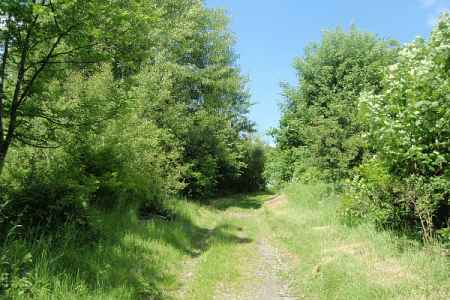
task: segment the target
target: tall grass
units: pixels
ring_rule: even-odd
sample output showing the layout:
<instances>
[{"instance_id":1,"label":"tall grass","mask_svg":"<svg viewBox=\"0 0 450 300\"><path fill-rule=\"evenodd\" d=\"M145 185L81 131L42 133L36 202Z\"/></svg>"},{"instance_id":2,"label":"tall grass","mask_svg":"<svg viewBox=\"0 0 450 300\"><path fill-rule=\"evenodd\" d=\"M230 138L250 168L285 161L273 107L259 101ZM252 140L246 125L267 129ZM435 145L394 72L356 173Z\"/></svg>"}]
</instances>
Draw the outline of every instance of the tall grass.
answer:
<instances>
[{"instance_id":1,"label":"tall grass","mask_svg":"<svg viewBox=\"0 0 450 300\"><path fill-rule=\"evenodd\" d=\"M268 195L256 195L217 199L206 206L181 200L174 200L166 204L175 216L174 220L169 221L156 218L145 221L139 219L137 209L118 209L110 213L100 212L90 217L91 229L86 232L80 232L78 228L68 226L56 229L51 236L31 236L19 238L13 235L0 246L0 281L0 286L5 287L0 292L0 299L121 299L212 299L218 286L222 284L229 286L239 285L241 278L240 270L251 251L250 243L256 230L250 219L236 218L235 214L259 208Z\"/></svg>"},{"instance_id":2,"label":"tall grass","mask_svg":"<svg viewBox=\"0 0 450 300\"><path fill-rule=\"evenodd\" d=\"M290 277L293 283L293 288L307 299L450 299L450 259L442 255L439 245L424 246L419 242L388 231L377 231L374 226L368 223L353 227L344 226L337 217L336 210L339 203L339 195L334 193L328 186L319 184L314 186L296 185L290 187L285 191L290 200L287 206L267 213L267 219L275 236L299 261Z\"/></svg>"},{"instance_id":3,"label":"tall grass","mask_svg":"<svg viewBox=\"0 0 450 300\"><path fill-rule=\"evenodd\" d=\"M4 255L3 270L9 270L10 275L8 289L4 296L14 299L136 299L140 298L163 299L169 298L171 290L176 289L176 271L184 255L192 252L196 247L197 240L204 231L194 223L194 214L199 209L195 205L182 202L174 202L173 209L177 210L177 221L167 223L163 220L142 221L138 220L136 209L118 210L108 214L101 213L92 217L93 227L88 233L80 233L78 228L60 228L50 237L19 239L4 243L2 251Z\"/></svg>"}]
</instances>

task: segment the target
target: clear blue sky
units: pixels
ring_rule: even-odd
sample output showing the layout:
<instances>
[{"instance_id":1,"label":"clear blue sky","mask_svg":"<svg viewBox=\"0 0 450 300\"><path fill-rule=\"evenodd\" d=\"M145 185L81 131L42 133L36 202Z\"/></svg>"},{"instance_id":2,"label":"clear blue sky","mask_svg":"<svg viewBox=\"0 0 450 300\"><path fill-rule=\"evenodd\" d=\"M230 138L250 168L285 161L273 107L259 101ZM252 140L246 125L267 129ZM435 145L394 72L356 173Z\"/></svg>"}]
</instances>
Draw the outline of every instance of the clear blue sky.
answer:
<instances>
[{"instance_id":1,"label":"clear blue sky","mask_svg":"<svg viewBox=\"0 0 450 300\"><path fill-rule=\"evenodd\" d=\"M321 36L321 30L339 27L348 28L352 23L362 30L373 32L384 38L394 38L402 42L412 41L417 36L428 36L434 21L439 12L450 8L450 0L322 0L206 0L207 6L217 8L224 8L231 19L231 29L237 40L236 51L240 57L239 63L244 74L249 76L250 80L249 88L252 95L253 106L249 117L256 122L259 133L263 136L270 127L276 127L280 117L279 104L281 100L279 83L283 81L296 84L296 76L292 67L293 58L302 55L304 47L311 41L319 41Z\"/></svg>"}]
</instances>

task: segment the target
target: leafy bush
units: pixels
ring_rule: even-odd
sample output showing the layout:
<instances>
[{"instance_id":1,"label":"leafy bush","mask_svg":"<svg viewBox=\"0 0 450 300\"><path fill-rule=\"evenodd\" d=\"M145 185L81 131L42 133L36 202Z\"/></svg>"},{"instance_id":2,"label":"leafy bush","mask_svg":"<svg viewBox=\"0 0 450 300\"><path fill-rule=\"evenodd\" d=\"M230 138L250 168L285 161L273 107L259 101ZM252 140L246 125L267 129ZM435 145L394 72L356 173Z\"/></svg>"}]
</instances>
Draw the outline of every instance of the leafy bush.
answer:
<instances>
[{"instance_id":1,"label":"leafy bush","mask_svg":"<svg viewBox=\"0 0 450 300\"><path fill-rule=\"evenodd\" d=\"M257 140L255 141L249 140L244 143L245 151L244 158L243 160L246 166L242 172L239 177L238 185L241 189L241 191L250 192L263 191L266 187L266 181L263 175L266 163L266 147L261 141Z\"/></svg>"},{"instance_id":2,"label":"leafy bush","mask_svg":"<svg viewBox=\"0 0 450 300\"><path fill-rule=\"evenodd\" d=\"M450 176L448 166L450 159L450 145L448 141L450 134L450 104L449 100L450 88L448 72L449 56L448 48L450 44L450 17L446 14L441 17L439 23L433 31L428 43L420 39L406 46L400 51L397 63L389 67L386 71L388 75L384 80L384 88L382 94L366 93L361 98L361 106L363 111L367 111L366 115L370 124L369 139L375 149L385 162L392 173L398 176L420 175L425 176Z\"/></svg>"},{"instance_id":3,"label":"leafy bush","mask_svg":"<svg viewBox=\"0 0 450 300\"><path fill-rule=\"evenodd\" d=\"M424 240L429 241L434 238L436 229L448 227L447 223L448 213L446 209L445 197L450 187L449 182L440 178L430 178L415 176L411 176L403 179L390 175L385 167L380 167L381 162L374 160L361 166L357 176L350 182L344 195L340 208L340 213L346 223L355 224L368 219L383 228L412 232L419 230Z\"/></svg>"},{"instance_id":4,"label":"leafy bush","mask_svg":"<svg viewBox=\"0 0 450 300\"><path fill-rule=\"evenodd\" d=\"M250 139L244 141L238 146L240 147L239 152L242 153L242 165L240 168L239 173L232 178L223 178L224 182L220 184L224 186L226 191L238 193L247 192L254 192L266 190L266 181L263 173L265 169L266 161L266 147L260 140L254 140Z\"/></svg>"},{"instance_id":5,"label":"leafy bush","mask_svg":"<svg viewBox=\"0 0 450 300\"><path fill-rule=\"evenodd\" d=\"M9 246L0 247L3 251L0 255L0 297L7 296L9 297L6 299L13 299L16 297L21 297L25 298L33 284L28 272L31 269L33 261L31 253L29 253L27 248L24 243L16 242L16 243L7 245Z\"/></svg>"},{"instance_id":6,"label":"leafy bush","mask_svg":"<svg viewBox=\"0 0 450 300\"><path fill-rule=\"evenodd\" d=\"M71 118L77 126L64 128L55 128L58 145L57 149L38 149L31 147L14 148L10 153L8 162L2 175L0 201L2 231L19 223L25 231L34 230L54 230L67 223L77 224L84 227L89 226L88 217L95 209L109 209L119 206L142 205L149 201L161 201L169 196L176 194L183 186L181 180L182 168L179 163L180 149L174 141L174 136L164 129L158 128L152 120L146 120L140 117L144 108L141 106L143 99L134 94L126 97L118 90L119 86L113 82L110 68L100 68L96 74L82 80L77 73L70 82L55 82L54 99L55 103L64 107L65 114L81 113L84 117Z\"/></svg>"},{"instance_id":7,"label":"leafy bush","mask_svg":"<svg viewBox=\"0 0 450 300\"><path fill-rule=\"evenodd\" d=\"M267 150L267 159L264 174L269 188L280 189L287 183L291 182L294 177L294 173L297 169L297 163L301 158L299 154L300 150L295 148L289 149L285 149L271 148Z\"/></svg>"},{"instance_id":8,"label":"leafy bush","mask_svg":"<svg viewBox=\"0 0 450 300\"><path fill-rule=\"evenodd\" d=\"M450 227L446 227L448 228L443 228L437 231L437 234L438 238L442 243L445 247L450 248Z\"/></svg>"},{"instance_id":9,"label":"leafy bush","mask_svg":"<svg viewBox=\"0 0 450 300\"><path fill-rule=\"evenodd\" d=\"M71 222L86 226L86 212L91 194L96 190L96 182L90 178L81 176L81 172L72 159L66 155L37 151L30 159L13 162L30 166L19 178L11 178L18 174L11 174L10 181L4 180L4 186L5 192L0 199L4 205L1 223L5 225L4 230L16 225L21 225L25 231L40 229L45 230L53 230L63 224Z\"/></svg>"},{"instance_id":10,"label":"leafy bush","mask_svg":"<svg viewBox=\"0 0 450 300\"><path fill-rule=\"evenodd\" d=\"M448 72L450 64L450 16L444 13L433 31L429 41L419 39L407 45L399 53L398 62L386 69L387 75L383 82L384 90L380 93L370 92L362 94L360 108L370 125L367 138L377 156L360 168L358 176L354 180L343 207L344 215L350 216L357 215L361 217L367 214L379 224L391 227L418 227L424 240L428 241L434 238L436 231L450 226L450 206L449 202L450 180L450 125L448 121L450 116L450 78Z\"/></svg>"},{"instance_id":11,"label":"leafy bush","mask_svg":"<svg viewBox=\"0 0 450 300\"><path fill-rule=\"evenodd\" d=\"M345 223L355 224L368 219L372 222L381 227L392 229L406 229L407 226L414 226L415 222L411 217L414 213L413 208L409 202L399 197L402 190L402 185L393 177L388 173L386 167L377 158L373 158L360 166L357 171L357 174L347 185L340 208L340 213L344 218Z\"/></svg>"}]
</instances>

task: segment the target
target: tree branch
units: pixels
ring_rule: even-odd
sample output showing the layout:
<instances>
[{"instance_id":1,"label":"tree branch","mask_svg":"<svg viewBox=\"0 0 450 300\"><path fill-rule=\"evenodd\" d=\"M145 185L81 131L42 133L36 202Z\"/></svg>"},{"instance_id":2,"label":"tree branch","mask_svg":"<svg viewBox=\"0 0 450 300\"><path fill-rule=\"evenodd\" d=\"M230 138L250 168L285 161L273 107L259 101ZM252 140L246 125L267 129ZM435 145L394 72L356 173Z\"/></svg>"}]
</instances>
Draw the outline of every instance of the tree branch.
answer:
<instances>
[{"instance_id":1,"label":"tree branch","mask_svg":"<svg viewBox=\"0 0 450 300\"><path fill-rule=\"evenodd\" d=\"M92 47L98 44L99 43L94 43L92 44L84 45L79 47L73 48L67 51L63 52L55 53L53 54L49 57L47 56L39 61L31 62L30 63L31 66L37 65L45 63L49 63L47 64L54 63L50 60L59 56L61 56L71 54L76 51L78 50Z\"/></svg>"},{"instance_id":2,"label":"tree branch","mask_svg":"<svg viewBox=\"0 0 450 300\"><path fill-rule=\"evenodd\" d=\"M40 114L33 115L33 117L41 118L46 120L51 123L58 126L65 127L69 127L74 125L70 123L64 123L60 121L57 120L51 116L49 116L43 113L38 113Z\"/></svg>"},{"instance_id":3,"label":"tree branch","mask_svg":"<svg viewBox=\"0 0 450 300\"><path fill-rule=\"evenodd\" d=\"M60 25L59 27L59 23L56 17L56 10L51 0L50 0L48 4L48 5L50 8L53 14L53 18L55 25L58 29L60 31L62 31Z\"/></svg>"},{"instance_id":4,"label":"tree branch","mask_svg":"<svg viewBox=\"0 0 450 300\"><path fill-rule=\"evenodd\" d=\"M18 105L20 106L25 101L27 96L28 96L35 81L40 74L48 65L56 48L58 47L64 37L72 31L75 26L76 25L74 25L70 27L65 31L61 33L60 34L50 49L48 53L42 62L40 67L35 71L20 97L18 101Z\"/></svg>"},{"instance_id":5,"label":"tree branch","mask_svg":"<svg viewBox=\"0 0 450 300\"><path fill-rule=\"evenodd\" d=\"M5 38L4 43L4 49L0 67L0 150L2 150L4 146L4 134L3 130L4 124L3 126L4 112L4 100L5 96L4 89L4 82L6 78L6 66L8 58L9 53L9 33L8 33Z\"/></svg>"},{"instance_id":6,"label":"tree branch","mask_svg":"<svg viewBox=\"0 0 450 300\"><path fill-rule=\"evenodd\" d=\"M62 145L49 145L44 143L47 141L39 139L34 139L32 138L19 135L14 135L14 138L18 140L20 142L26 145L37 148L46 149L56 149L62 147ZM42 142L42 144L36 143L37 142Z\"/></svg>"}]
</instances>

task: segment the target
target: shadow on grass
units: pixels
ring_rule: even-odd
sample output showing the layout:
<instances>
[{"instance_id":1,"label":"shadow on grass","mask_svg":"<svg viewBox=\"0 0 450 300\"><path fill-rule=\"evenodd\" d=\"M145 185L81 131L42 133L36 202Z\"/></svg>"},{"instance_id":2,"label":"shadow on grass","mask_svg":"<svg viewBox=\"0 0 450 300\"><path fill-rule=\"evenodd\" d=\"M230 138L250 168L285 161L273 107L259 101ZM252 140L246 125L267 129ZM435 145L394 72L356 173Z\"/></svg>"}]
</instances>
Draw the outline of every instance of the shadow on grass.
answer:
<instances>
[{"instance_id":1,"label":"shadow on grass","mask_svg":"<svg viewBox=\"0 0 450 300\"><path fill-rule=\"evenodd\" d=\"M162 240L166 243L169 244L186 255L190 255L192 257L197 257L208 250L212 244L218 242L228 244L239 244L253 242L249 239L240 237L235 232L242 230L240 227L230 224L222 224L212 229L207 228L203 228L194 224L190 219L181 216L177 216L175 222L171 223L160 221L157 222L159 228L167 228L164 232L160 232L159 236L154 238Z\"/></svg>"},{"instance_id":2,"label":"shadow on grass","mask_svg":"<svg viewBox=\"0 0 450 300\"><path fill-rule=\"evenodd\" d=\"M257 209L261 208L265 201L269 199L271 195L266 192L261 192L259 193L247 194L230 196L225 198L215 199L210 201L209 204L212 207L219 210L226 210L230 208L253 209Z\"/></svg>"},{"instance_id":3,"label":"shadow on grass","mask_svg":"<svg viewBox=\"0 0 450 300\"><path fill-rule=\"evenodd\" d=\"M175 289L179 286L176 269L182 255L197 257L203 254L215 243L236 244L249 243L253 240L240 237L237 233L241 228L228 224L222 224L212 229L199 227L190 218L180 215L172 222L161 220L155 220L144 222L140 221L130 213L110 215L98 225L102 234L98 241L89 245L80 244L78 239L67 237L68 241L58 242L58 246L48 245L45 249L49 250L47 260L52 262L48 266L50 276L48 285L57 278L65 278L76 279L76 284L86 286L88 295L74 295L80 297L104 294L113 299L121 298L142 299L170 299L170 291ZM111 291L123 289L128 297L122 295L110 295ZM40 255L42 249L34 251L36 256ZM51 261L54 256L59 259ZM64 295L54 295L58 298Z\"/></svg>"}]
</instances>

